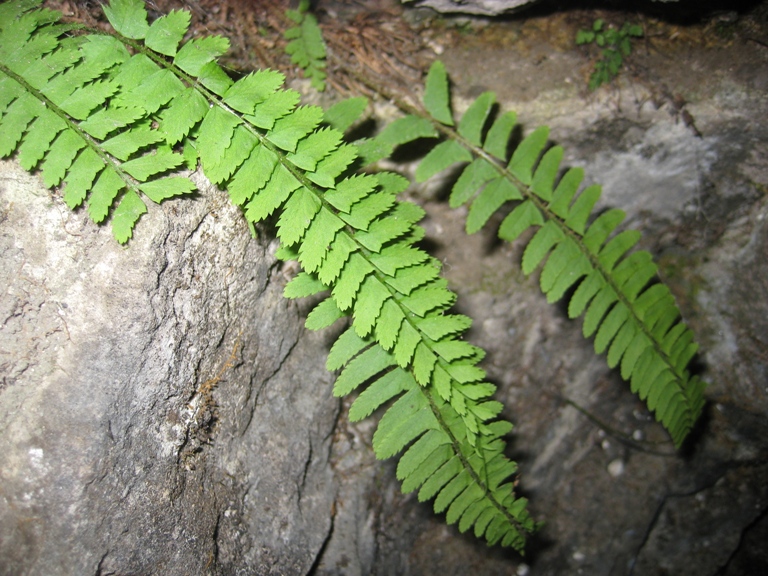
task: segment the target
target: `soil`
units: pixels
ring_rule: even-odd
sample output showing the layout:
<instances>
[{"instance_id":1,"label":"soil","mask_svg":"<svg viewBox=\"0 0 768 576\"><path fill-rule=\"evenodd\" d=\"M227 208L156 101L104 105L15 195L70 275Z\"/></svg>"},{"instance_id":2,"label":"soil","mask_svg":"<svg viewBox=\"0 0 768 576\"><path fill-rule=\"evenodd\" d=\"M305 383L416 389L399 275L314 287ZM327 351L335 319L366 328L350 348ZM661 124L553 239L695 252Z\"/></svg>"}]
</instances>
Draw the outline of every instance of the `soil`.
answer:
<instances>
[{"instance_id":1,"label":"soil","mask_svg":"<svg viewBox=\"0 0 768 576\"><path fill-rule=\"evenodd\" d=\"M444 574L720 574L733 576L768 573L768 443L768 269L768 219L768 2L675 4L652 2L620 3L544 3L499 19L442 16L427 10L405 8L392 0L319 0L315 8L329 48L329 89L321 101L361 92L377 101L376 111L391 113L390 97L415 100L427 65L438 56L446 63L454 86L454 106L459 112L483 91L494 90L503 108L516 109L524 131L548 123L553 141L567 147L567 163L584 165L590 177L605 184L604 203L627 210L629 224L644 231L643 247L653 252L702 348L697 368L709 383L709 407L700 429L682 453L675 453L642 404L581 338L580 324L568 321L562 307L547 305L538 292L537 277L525 278L519 268L522 244L499 245L490 231L466 238L463 212L446 207L444 185L411 189L408 194L427 208L427 240L460 298L458 309L476 320L469 339L489 351L485 365L516 428L511 448L522 469L521 490L529 496L534 513L548 522L523 559L485 546L434 519L427 507L399 494L390 463L371 473L371 455L350 457L350 437L370 438L370 427L341 425L334 451L342 487L339 510L368 506L374 516L374 534L354 536L358 554L366 537L371 557L351 564L339 540L349 535L339 515L326 554L318 560L316 573L357 573ZM153 0L151 10L191 9L194 33L223 34L233 41L226 64L236 74L268 66L284 71L295 86L308 87L283 53L286 1L257 2ZM577 30L590 28L597 18L619 28L626 21L640 24L644 31L613 82L592 92L587 86L600 50L574 44ZM71 18L99 26L100 10L92 2L47 2Z\"/></svg>"}]
</instances>

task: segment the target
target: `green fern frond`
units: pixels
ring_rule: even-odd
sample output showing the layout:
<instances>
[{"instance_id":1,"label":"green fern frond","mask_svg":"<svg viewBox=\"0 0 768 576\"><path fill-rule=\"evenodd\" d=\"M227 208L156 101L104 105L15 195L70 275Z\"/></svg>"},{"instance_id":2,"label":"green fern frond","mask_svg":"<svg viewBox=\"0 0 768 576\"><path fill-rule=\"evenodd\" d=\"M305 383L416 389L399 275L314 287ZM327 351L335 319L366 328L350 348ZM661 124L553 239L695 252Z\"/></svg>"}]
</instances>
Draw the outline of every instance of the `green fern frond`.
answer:
<instances>
[{"instance_id":1,"label":"green fern frond","mask_svg":"<svg viewBox=\"0 0 768 576\"><path fill-rule=\"evenodd\" d=\"M291 56L292 62L301 68L306 76L311 79L311 84L316 90L321 91L325 90L326 69L326 46L316 19L309 11L310 7L310 0L301 0L297 10L288 10L285 15L297 24L286 30L284 36L289 42L285 49L286 53Z\"/></svg>"},{"instance_id":2,"label":"green fern frond","mask_svg":"<svg viewBox=\"0 0 768 576\"><path fill-rule=\"evenodd\" d=\"M668 288L656 280L657 268L647 251L631 251L640 238L636 231L615 232L625 217L621 210L608 210L590 221L601 192L599 185L580 189L584 171L573 167L560 176L561 147L547 148L548 130L545 126L532 131L510 154L510 140L517 118L511 111L491 119L496 97L489 91L479 96L456 123L450 113L447 75L443 63L435 62L428 73L423 101L426 113L415 113L390 124L374 141L362 144L369 161L390 155L396 146L418 138L442 135L444 139L427 154L416 170L417 179L422 181L458 163L466 164L454 185L449 199L452 208L468 203L467 233L479 231L501 207L514 203L498 229L499 238L512 242L528 229L537 229L523 250L522 269L526 275L541 267L540 285L549 302L555 302L575 287L567 309L571 319L584 315L584 337L593 337L597 354L607 353L608 366L617 368L669 432L676 446L681 444L702 412L704 383L686 369L697 348L690 330L681 322L680 313Z\"/></svg>"},{"instance_id":3,"label":"green fern frond","mask_svg":"<svg viewBox=\"0 0 768 576\"><path fill-rule=\"evenodd\" d=\"M327 368L341 371L333 389L338 397L360 390L351 414L358 419L389 403L373 439L376 455L382 459L404 452L398 474L406 491L419 490L420 501L434 498L434 508L465 531L473 527L476 536L519 549L535 526L511 483L517 467L504 456L502 438L512 425L497 418L502 406L489 398L495 390L477 364L485 353L460 339L470 322L466 317L445 314L456 299L441 276L439 263L414 245L425 233L416 223L423 215L421 208L395 198L409 185L406 179L391 173L355 175L352 168L360 164L358 147L344 143L340 129L352 125L365 106L356 98L325 113L318 107L300 107L297 93L283 88L280 74L263 70L233 82L216 63L228 43L216 37L182 41L189 18L176 14L150 22L140 0L113 0L105 12L119 36L88 35L71 39L62 36L53 13L29 10L35 3L5 5L0 50L0 124L4 156L18 151L30 169L39 165L48 186L64 181L64 198L74 208L85 200L94 219L101 222L112 210L113 230L120 241L126 241L144 205L140 195L156 200L191 190L190 180L175 171L198 161L207 178L225 188L251 224L277 214L277 235L281 242L280 257L298 260L304 270L284 289L287 297L327 295L308 315L306 327L320 330L347 316L352 324L331 349ZM52 73L29 78L29 63L43 59L59 65ZM60 131L51 144L33 125L42 116Z\"/></svg>"}]
</instances>

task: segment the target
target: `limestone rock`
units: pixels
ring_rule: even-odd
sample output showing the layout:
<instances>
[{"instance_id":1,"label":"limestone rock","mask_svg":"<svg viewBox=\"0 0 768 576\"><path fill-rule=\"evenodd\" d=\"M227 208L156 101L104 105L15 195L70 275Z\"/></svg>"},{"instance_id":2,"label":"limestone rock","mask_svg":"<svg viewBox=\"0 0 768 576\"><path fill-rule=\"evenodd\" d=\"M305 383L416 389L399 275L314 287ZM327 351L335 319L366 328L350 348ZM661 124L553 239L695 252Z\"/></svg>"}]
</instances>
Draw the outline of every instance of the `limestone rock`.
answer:
<instances>
[{"instance_id":1,"label":"limestone rock","mask_svg":"<svg viewBox=\"0 0 768 576\"><path fill-rule=\"evenodd\" d=\"M225 195L200 181L201 195L149 209L127 247L118 246L107 227L98 228L80 212L74 214L13 162L0 163L0 283L4 288L0 308L0 574L290 574L308 572L329 532L336 483L327 464L330 438L338 409L323 364L326 344L321 337L306 336L297 307L281 297L285 276L271 255L274 245L251 239L243 219Z\"/></svg>"}]
</instances>

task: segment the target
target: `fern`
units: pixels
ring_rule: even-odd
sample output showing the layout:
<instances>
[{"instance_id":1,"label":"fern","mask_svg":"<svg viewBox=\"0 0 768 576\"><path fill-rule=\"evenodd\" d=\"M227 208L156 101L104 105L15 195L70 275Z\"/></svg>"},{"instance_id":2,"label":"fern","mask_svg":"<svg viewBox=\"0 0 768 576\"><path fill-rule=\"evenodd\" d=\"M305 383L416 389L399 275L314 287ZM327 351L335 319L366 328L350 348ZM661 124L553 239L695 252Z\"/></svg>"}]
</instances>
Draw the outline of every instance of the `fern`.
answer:
<instances>
[{"instance_id":1,"label":"fern","mask_svg":"<svg viewBox=\"0 0 768 576\"><path fill-rule=\"evenodd\" d=\"M573 289L567 312L572 319L584 315L583 336L594 337L595 352L606 355L609 367L619 368L621 374L669 432L676 446L680 446L702 412L704 383L686 369L697 348L691 331L683 323L669 288L656 281L657 268L647 251L631 251L641 236L633 229L615 233L626 214L615 208L595 216L592 211L601 194L600 186L591 186L579 191L584 171L573 167L560 176L563 149L558 146L547 148L548 128L538 127L510 152L510 137L516 125L515 113L508 112L491 119L496 97L490 91L478 96L456 124L451 111L447 74L442 63L435 62L428 73L423 99L424 111L416 111L388 126L373 140L360 144L368 162L390 155L396 146L420 138L444 138L427 153L415 172L421 182L456 164L466 164L451 190L450 203L453 207L470 204L466 224L468 234L480 230L496 212L514 207L502 220L498 232L499 238L512 242L529 229L536 230L525 247L521 266L526 275L541 267L540 285L549 302L558 301Z\"/></svg>"},{"instance_id":2,"label":"fern","mask_svg":"<svg viewBox=\"0 0 768 576\"><path fill-rule=\"evenodd\" d=\"M307 77L311 79L311 84L316 90L321 91L325 90L326 69L326 46L316 19L309 11L310 5L309 0L301 0L297 10L287 10L285 15L296 24L285 31L284 35L286 39L290 40L285 49L287 54L291 56L292 62L301 68Z\"/></svg>"},{"instance_id":3,"label":"fern","mask_svg":"<svg viewBox=\"0 0 768 576\"><path fill-rule=\"evenodd\" d=\"M190 180L174 170L199 164L209 180L225 188L251 224L276 215L281 257L298 260L304 270L284 288L287 298L326 295L307 317L308 328L322 329L347 316L352 323L332 347L326 366L340 372L333 391L338 397L359 391L349 416L356 421L387 405L374 436L374 451L380 459L403 453L396 472L406 492L418 490L419 500L434 499L434 509L463 532L472 529L478 537L520 550L535 526L526 509L526 500L515 495L512 480L518 466L505 457L503 437L513 426L497 418L503 406L490 398L495 390L477 365L485 353L461 339L471 320L446 312L456 299L440 275L440 264L414 245L425 233L416 223L424 215L421 207L395 199L409 182L392 173L354 175L360 161L358 147L344 142L343 133L367 106L365 99L348 99L325 112L316 106L298 106L299 94L283 88L282 74L262 70L233 82L215 62L229 45L223 37L202 37L183 42L190 19L186 12L173 12L150 23L140 0L114 0L104 10L117 35L68 36L73 28L58 23L58 13L35 9L41 2L26 0L0 5L0 156L16 153L27 170L39 169L47 186L63 185L64 200L73 209L85 201L94 220L102 223L111 210L113 231L120 243L128 240L139 216L146 210L143 197L156 201L193 190Z\"/></svg>"}]
</instances>

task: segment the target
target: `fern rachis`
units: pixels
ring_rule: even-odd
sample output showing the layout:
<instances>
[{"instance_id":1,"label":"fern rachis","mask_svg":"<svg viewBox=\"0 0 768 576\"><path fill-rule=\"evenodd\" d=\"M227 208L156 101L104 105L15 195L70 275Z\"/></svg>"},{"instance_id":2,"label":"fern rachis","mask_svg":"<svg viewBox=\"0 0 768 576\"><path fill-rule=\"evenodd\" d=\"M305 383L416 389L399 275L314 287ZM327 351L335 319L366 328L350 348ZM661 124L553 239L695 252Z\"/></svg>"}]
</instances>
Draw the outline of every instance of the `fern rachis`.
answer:
<instances>
[{"instance_id":1,"label":"fern rachis","mask_svg":"<svg viewBox=\"0 0 768 576\"><path fill-rule=\"evenodd\" d=\"M189 20L177 12L149 23L141 1L115 0L104 11L120 36L89 35L63 39L54 13L32 10L36 2L2 4L1 55L2 93L0 125L6 135L5 156L33 141L32 121L51 109L63 122L64 145L41 141L38 152L26 162L28 168L56 166L48 185L64 184L64 194L72 208L87 200L91 217L101 223L113 205L113 230L119 241L126 242L144 206L143 195L155 201L193 189L187 178L173 172L183 165L194 166L198 159L207 178L226 188L251 223L279 212L277 227L282 257L297 259L305 270L286 286L286 296L297 297L325 292L330 294L308 315L307 326L318 329L350 315L353 323L332 348L327 367L341 370L333 392L341 396L363 388L354 405L353 417L364 417L383 404L391 401L374 436L374 449L380 458L406 451L397 470L405 489L419 489L420 500L435 498L435 510L489 541L521 549L534 524L525 510L526 499L516 497L509 480L518 467L504 456L502 437L512 426L497 419L502 404L489 399L495 389L477 365L484 352L460 339L470 320L445 313L456 299L439 275L439 264L413 245L424 233L415 223L424 214L417 206L395 200L408 181L389 173L354 176L348 169L358 159L357 147L344 143L341 131L358 116L365 104L361 99L346 101L325 113L315 106L298 107L298 93L282 89L282 75L262 70L233 83L215 62L228 46L224 38L200 38L181 43ZM33 81L26 75L30 61L45 61L47 77Z\"/></svg>"}]
</instances>

